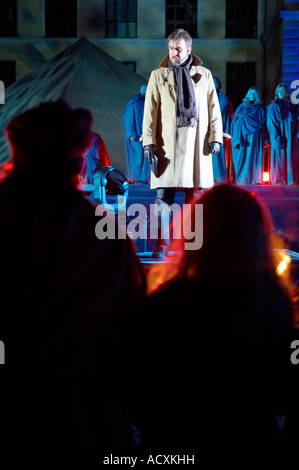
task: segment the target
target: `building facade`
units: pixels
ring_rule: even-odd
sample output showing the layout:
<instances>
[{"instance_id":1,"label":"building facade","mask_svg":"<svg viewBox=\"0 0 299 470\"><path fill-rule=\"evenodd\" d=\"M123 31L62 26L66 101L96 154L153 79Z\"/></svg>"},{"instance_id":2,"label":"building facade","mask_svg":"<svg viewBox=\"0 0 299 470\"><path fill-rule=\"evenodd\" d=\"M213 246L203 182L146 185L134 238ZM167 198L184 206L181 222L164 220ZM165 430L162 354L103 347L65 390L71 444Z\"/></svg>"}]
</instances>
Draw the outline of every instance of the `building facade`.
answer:
<instances>
[{"instance_id":1,"label":"building facade","mask_svg":"<svg viewBox=\"0 0 299 470\"><path fill-rule=\"evenodd\" d=\"M238 106L250 86L256 85L261 89L265 105L273 98L276 85L284 79L298 76L299 28L298 2L291 0L85 0L0 0L0 79L7 87L60 52L81 37L85 37L116 59L126 64L140 75L147 79L152 69L157 68L161 60L167 53L167 36L174 29L182 27L188 30L193 38L193 51L222 83L222 91L228 92L234 107Z\"/></svg>"}]
</instances>

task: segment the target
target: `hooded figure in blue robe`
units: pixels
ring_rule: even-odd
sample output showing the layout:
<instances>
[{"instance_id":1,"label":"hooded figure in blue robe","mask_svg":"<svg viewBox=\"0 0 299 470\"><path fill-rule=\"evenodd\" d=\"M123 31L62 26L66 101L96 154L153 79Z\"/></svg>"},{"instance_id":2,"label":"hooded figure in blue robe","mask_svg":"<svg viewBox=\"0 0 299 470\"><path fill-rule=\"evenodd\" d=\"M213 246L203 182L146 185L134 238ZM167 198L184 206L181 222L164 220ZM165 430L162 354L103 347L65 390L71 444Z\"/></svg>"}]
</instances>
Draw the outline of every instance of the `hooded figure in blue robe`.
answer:
<instances>
[{"instance_id":1,"label":"hooded figure in blue robe","mask_svg":"<svg viewBox=\"0 0 299 470\"><path fill-rule=\"evenodd\" d=\"M274 101L267 107L267 124L270 136L271 145L270 162L270 184L284 184L288 185L295 184L299 184L299 160L298 149L299 118L298 105L292 103L290 99L289 91L286 85L281 82L276 88Z\"/></svg>"},{"instance_id":2,"label":"hooded figure in blue robe","mask_svg":"<svg viewBox=\"0 0 299 470\"><path fill-rule=\"evenodd\" d=\"M235 172L235 182L242 185L261 184L263 183L262 175L263 171L263 150L270 142L266 122L266 110L262 104L260 92L256 86L251 86L242 102L236 109L232 123L232 154Z\"/></svg>"},{"instance_id":3,"label":"hooded figure in blue robe","mask_svg":"<svg viewBox=\"0 0 299 470\"><path fill-rule=\"evenodd\" d=\"M222 145L218 154L214 155L212 160L213 166L214 181L219 182L225 182L230 181L232 176L231 159L231 138L229 136L231 136L231 125L233 117L233 109L232 104L229 97L224 93L220 91L222 86L220 79L217 77L213 77L214 84L216 89L220 107L222 118L223 127L223 131L227 136L224 136Z\"/></svg>"},{"instance_id":4,"label":"hooded figure in blue robe","mask_svg":"<svg viewBox=\"0 0 299 470\"><path fill-rule=\"evenodd\" d=\"M123 120L125 135L127 174L128 179L137 182L148 182L150 179L150 166L148 160L144 157L143 150L142 139L143 121L145 96L147 87L146 85L142 85L140 89L139 94L134 96L125 106L123 112Z\"/></svg>"}]
</instances>

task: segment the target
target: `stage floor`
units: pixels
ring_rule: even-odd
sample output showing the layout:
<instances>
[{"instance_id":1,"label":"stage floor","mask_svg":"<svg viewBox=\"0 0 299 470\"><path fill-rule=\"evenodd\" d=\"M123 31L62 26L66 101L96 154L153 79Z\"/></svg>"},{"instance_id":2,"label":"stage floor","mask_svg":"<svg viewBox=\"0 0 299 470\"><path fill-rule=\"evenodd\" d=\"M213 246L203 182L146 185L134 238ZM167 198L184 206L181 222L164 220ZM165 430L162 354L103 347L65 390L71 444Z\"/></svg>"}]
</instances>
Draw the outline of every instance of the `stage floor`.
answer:
<instances>
[{"instance_id":1,"label":"stage floor","mask_svg":"<svg viewBox=\"0 0 299 470\"><path fill-rule=\"evenodd\" d=\"M284 246L291 258L296 272L299 265L299 186L288 186L282 185L278 186L266 185L253 185L251 186L239 186L244 189L255 193L257 197L267 205L270 211L273 221L275 230L284 240ZM149 184L139 183L129 185L127 208L133 204L141 204L145 207L148 214L150 214L150 205L155 203L156 190L151 190ZM155 263L167 262L167 258L164 260L155 260L150 257L154 248L154 241L149 237L145 240L135 240L136 250L141 262L147 265ZM184 201L184 192L176 192L175 202L181 206ZM107 195L107 202L112 204L116 200L115 196Z\"/></svg>"}]
</instances>

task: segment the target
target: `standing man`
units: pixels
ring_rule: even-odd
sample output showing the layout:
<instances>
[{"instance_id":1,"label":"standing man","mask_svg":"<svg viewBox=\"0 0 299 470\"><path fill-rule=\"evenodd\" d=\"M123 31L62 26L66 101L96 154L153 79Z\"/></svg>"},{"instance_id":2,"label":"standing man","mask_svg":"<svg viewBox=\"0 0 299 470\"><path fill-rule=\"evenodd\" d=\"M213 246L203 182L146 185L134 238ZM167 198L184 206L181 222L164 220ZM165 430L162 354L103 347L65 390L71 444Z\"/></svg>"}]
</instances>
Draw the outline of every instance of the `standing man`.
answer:
<instances>
[{"instance_id":1,"label":"standing man","mask_svg":"<svg viewBox=\"0 0 299 470\"><path fill-rule=\"evenodd\" d=\"M219 103L211 72L207 69L201 66L202 62L197 56L191 54L192 46L192 39L189 33L182 29L177 29L168 36L168 47L169 53L162 61L159 68L152 72L148 84L145 102L143 130L143 136L144 154L152 164L156 155L158 160L157 168L154 174L152 165L151 179L151 189L157 189L156 204L167 208L173 204L176 190L181 190L185 192L185 202L187 203L202 190L213 186L214 180L213 176L212 155L218 153L223 140L222 133L222 121ZM163 238L160 230L153 256L160 259L165 255L169 240Z\"/></svg>"}]
</instances>

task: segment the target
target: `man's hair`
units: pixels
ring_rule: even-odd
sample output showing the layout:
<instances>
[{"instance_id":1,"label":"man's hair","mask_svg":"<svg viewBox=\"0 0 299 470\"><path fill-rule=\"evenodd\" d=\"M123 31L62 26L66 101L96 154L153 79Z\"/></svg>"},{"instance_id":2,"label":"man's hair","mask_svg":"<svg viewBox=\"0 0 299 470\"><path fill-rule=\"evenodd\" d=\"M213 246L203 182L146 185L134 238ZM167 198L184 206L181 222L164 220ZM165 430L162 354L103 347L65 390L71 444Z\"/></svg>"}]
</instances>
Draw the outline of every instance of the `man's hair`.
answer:
<instances>
[{"instance_id":1,"label":"man's hair","mask_svg":"<svg viewBox=\"0 0 299 470\"><path fill-rule=\"evenodd\" d=\"M168 45L170 41L185 40L187 46L190 47L192 46L192 38L191 36L186 30L182 29L177 29L171 33L168 37Z\"/></svg>"}]
</instances>

